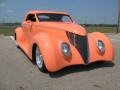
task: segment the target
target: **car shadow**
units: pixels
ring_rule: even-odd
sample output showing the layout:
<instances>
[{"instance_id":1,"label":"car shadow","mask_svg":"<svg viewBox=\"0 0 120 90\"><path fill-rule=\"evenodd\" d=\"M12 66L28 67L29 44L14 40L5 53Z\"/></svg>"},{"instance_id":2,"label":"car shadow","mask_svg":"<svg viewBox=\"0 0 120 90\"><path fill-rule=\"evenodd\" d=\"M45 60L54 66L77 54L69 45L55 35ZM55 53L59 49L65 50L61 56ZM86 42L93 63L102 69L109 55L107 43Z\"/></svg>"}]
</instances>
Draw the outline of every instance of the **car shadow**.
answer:
<instances>
[{"instance_id":1,"label":"car shadow","mask_svg":"<svg viewBox=\"0 0 120 90\"><path fill-rule=\"evenodd\" d=\"M98 61L100 62L95 62L88 65L80 65L70 66L63 69L59 71L53 73L49 73L49 76L52 78L58 78L66 75L69 74L77 72L81 72L88 71L100 68L108 67L112 67L116 65L115 64L111 62L110 62Z\"/></svg>"}]
</instances>

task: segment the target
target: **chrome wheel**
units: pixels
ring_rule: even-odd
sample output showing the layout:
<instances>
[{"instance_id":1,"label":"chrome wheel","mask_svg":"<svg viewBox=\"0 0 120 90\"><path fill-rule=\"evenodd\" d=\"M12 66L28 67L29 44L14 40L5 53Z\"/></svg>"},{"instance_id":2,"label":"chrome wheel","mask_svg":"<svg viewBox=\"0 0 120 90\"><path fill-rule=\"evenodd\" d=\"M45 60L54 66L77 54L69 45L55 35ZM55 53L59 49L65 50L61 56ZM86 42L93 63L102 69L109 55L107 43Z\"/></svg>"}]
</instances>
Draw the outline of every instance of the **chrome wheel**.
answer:
<instances>
[{"instance_id":1,"label":"chrome wheel","mask_svg":"<svg viewBox=\"0 0 120 90\"><path fill-rule=\"evenodd\" d=\"M40 70L43 69L44 64L43 60L42 55L40 52L39 48L37 46L36 49L35 53L36 63L37 65Z\"/></svg>"}]
</instances>

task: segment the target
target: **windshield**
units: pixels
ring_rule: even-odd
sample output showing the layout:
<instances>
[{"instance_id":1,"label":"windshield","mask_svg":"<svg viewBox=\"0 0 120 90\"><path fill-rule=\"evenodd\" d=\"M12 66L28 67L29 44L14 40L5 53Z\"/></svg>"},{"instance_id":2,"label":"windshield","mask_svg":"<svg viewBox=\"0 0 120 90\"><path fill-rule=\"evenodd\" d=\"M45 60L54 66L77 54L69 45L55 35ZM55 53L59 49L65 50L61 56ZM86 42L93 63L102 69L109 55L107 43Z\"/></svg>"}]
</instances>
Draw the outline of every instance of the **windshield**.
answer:
<instances>
[{"instance_id":1,"label":"windshield","mask_svg":"<svg viewBox=\"0 0 120 90\"><path fill-rule=\"evenodd\" d=\"M49 13L45 14L37 14L37 16L40 22L72 22L72 20L70 16L69 15L61 14L54 14Z\"/></svg>"}]
</instances>

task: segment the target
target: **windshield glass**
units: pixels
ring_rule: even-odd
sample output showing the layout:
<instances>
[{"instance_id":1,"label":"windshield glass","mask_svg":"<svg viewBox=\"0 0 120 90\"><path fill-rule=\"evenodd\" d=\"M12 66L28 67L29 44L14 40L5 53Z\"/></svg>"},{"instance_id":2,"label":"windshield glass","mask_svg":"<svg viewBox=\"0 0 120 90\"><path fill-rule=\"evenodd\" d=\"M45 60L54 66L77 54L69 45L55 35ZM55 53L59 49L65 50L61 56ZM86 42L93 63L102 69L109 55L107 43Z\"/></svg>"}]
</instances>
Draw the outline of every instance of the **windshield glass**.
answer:
<instances>
[{"instance_id":1,"label":"windshield glass","mask_svg":"<svg viewBox=\"0 0 120 90\"><path fill-rule=\"evenodd\" d=\"M72 22L72 20L69 15L61 14L54 14L48 13L46 14L39 14L37 15L40 22Z\"/></svg>"}]
</instances>

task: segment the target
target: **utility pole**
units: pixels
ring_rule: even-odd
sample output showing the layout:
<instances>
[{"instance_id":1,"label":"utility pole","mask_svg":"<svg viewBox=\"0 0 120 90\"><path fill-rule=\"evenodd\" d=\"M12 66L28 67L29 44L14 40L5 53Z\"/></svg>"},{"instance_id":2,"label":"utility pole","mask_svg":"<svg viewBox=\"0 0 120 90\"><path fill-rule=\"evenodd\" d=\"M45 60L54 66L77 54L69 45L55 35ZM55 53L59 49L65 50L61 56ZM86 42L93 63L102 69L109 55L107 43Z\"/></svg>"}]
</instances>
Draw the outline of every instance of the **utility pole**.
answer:
<instances>
[{"instance_id":1,"label":"utility pole","mask_svg":"<svg viewBox=\"0 0 120 90\"><path fill-rule=\"evenodd\" d=\"M118 18L117 29L117 33L119 33L120 31L120 0L118 0Z\"/></svg>"}]
</instances>

